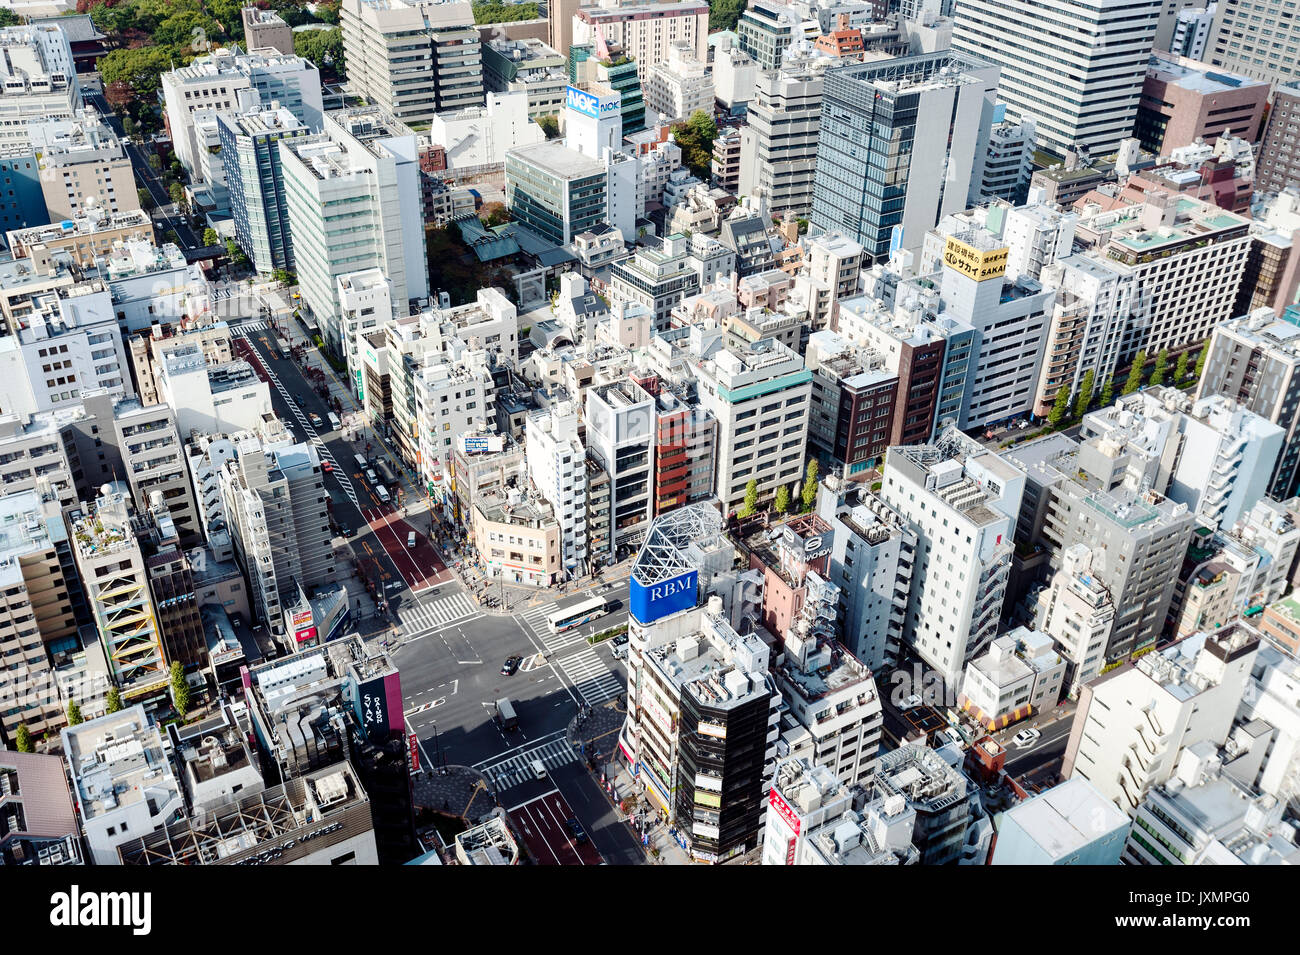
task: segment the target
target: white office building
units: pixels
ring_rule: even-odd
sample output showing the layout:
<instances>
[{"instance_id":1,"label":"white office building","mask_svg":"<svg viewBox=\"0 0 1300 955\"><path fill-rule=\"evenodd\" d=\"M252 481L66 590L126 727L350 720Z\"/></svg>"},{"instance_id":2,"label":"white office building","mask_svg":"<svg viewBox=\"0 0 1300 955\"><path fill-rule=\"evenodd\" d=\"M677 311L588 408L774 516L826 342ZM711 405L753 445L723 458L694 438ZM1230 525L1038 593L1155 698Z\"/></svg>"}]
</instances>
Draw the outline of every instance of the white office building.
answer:
<instances>
[{"instance_id":1,"label":"white office building","mask_svg":"<svg viewBox=\"0 0 1300 955\"><path fill-rule=\"evenodd\" d=\"M1117 149L1121 140L1132 134L1161 6L1129 0L1083 0L1058 9L1049 18L1030 0L962 0L955 9L952 49L959 53L979 57L1002 67L997 99L1007 104L1008 119L1035 122L1038 146L1060 155L1083 146L1099 156Z\"/></svg>"},{"instance_id":2,"label":"white office building","mask_svg":"<svg viewBox=\"0 0 1300 955\"><path fill-rule=\"evenodd\" d=\"M931 445L890 447L886 460L881 498L916 527L918 540L902 637L955 691L967 661L985 649L997 633L1011 565L1012 535L1025 486L1024 473L953 429L948 429Z\"/></svg>"},{"instance_id":3,"label":"white office building","mask_svg":"<svg viewBox=\"0 0 1300 955\"><path fill-rule=\"evenodd\" d=\"M578 434L578 417L573 405L562 401L552 410L532 413L528 418L525 435L526 458L529 477L540 494L551 506L560 525L562 558L566 576L572 576L583 572L586 566L588 531L586 520L586 452Z\"/></svg>"}]
</instances>

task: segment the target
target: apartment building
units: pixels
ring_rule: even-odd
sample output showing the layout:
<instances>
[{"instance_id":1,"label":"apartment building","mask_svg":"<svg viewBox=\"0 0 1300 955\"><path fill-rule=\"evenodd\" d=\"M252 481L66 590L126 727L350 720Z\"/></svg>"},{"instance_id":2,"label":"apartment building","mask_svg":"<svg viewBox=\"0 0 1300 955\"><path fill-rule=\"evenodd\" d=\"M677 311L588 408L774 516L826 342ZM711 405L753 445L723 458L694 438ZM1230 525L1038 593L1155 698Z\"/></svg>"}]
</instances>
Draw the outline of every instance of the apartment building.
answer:
<instances>
[{"instance_id":1,"label":"apartment building","mask_svg":"<svg viewBox=\"0 0 1300 955\"><path fill-rule=\"evenodd\" d=\"M451 111L482 104L484 91L480 40L470 3L455 0L414 2L406 0L345 0L339 10L346 59L350 66L348 77L350 89L403 123L419 126L429 123L436 112Z\"/></svg>"},{"instance_id":2,"label":"apartment building","mask_svg":"<svg viewBox=\"0 0 1300 955\"><path fill-rule=\"evenodd\" d=\"M699 110L711 116L714 104L714 91L712 77L708 69L707 62L696 55L694 45L687 41L677 41L669 46L667 61L648 67L644 82L645 107L658 115L660 124L685 121Z\"/></svg>"},{"instance_id":3,"label":"apartment building","mask_svg":"<svg viewBox=\"0 0 1300 955\"><path fill-rule=\"evenodd\" d=\"M487 575L518 584L546 587L557 585L565 578L562 544L562 528L551 505L544 499L516 487L500 492L489 492L474 501L470 516L471 534Z\"/></svg>"},{"instance_id":4,"label":"apartment building","mask_svg":"<svg viewBox=\"0 0 1300 955\"><path fill-rule=\"evenodd\" d=\"M95 864L103 866L121 865L118 848L181 817L184 807L181 787L163 747L160 730L149 722L143 706L136 705L62 730L63 746L77 806L78 818Z\"/></svg>"},{"instance_id":5,"label":"apartment building","mask_svg":"<svg viewBox=\"0 0 1300 955\"><path fill-rule=\"evenodd\" d=\"M148 586L148 572L134 526L135 514L125 484L106 484L94 502L69 512L77 565L111 678L125 702L146 701L157 702L165 699L168 689L168 663L158 629L156 612Z\"/></svg>"},{"instance_id":6,"label":"apartment building","mask_svg":"<svg viewBox=\"0 0 1300 955\"><path fill-rule=\"evenodd\" d=\"M291 111L300 123L316 131L320 128L324 112L319 72L316 66L301 57L268 51L246 53L236 45L198 58L188 65L163 74L160 79L166 124L171 133L177 158L195 183L204 182L202 152L209 146L196 122L196 114L205 111L221 112L240 108L248 99L239 95L242 90L253 90L264 105L276 104Z\"/></svg>"},{"instance_id":7,"label":"apartment building","mask_svg":"<svg viewBox=\"0 0 1300 955\"><path fill-rule=\"evenodd\" d=\"M900 639L937 671L949 688L957 689L967 660L983 651L996 636L1011 567L1012 534L1026 481L1023 471L950 428L933 444L889 448L880 495L884 502L915 527L917 537L908 602Z\"/></svg>"},{"instance_id":8,"label":"apartment building","mask_svg":"<svg viewBox=\"0 0 1300 955\"><path fill-rule=\"evenodd\" d=\"M1285 7L1285 0L1258 0L1247 4L1220 3L1215 5L1213 27L1203 58L1207 62L1270 83L1290 80L1298 75L1295 48L1300 41L1300 28L1286 14L1293 11ZM1272 28L1267 33L1262 27Z\"/></svg>"},{"instance_id":9,"label":"apartment building","mask_svg":"<svg viewBox=\"0 0 1300 955\"><path fill-rule=\"evenodd\" d=\"M802 476L809 423L812 375L794 351L770 338L732 349L721 349L698 368L699 402L717 422L718 445L716 471L716 494L728 514L742 504L749 481L755 482L760 500L769 499L780 485L790 486Z\"/></svg>"},{"instance_id":10,"label":"apartment building","mask_svg":"<svg viewBox=\"0 0 1300 955\"><path fill-rule=\"evenodd\" d=\"M25 154L31 148L26 124L31 120L69 119L81 105L80 89L70 45L65 32L55 24L0 27L0 146L19 148Z\"/></svg>"},{"instance_id":11,"label":"apartment building","mask_svg":"<svg viewBox=\"0 0 1300 955\"><path fill-rule=\"evenodd\" d=\"M1293 183L1300 183L1300 79L1277 83L1273 92L1273 99L1266 128L1263 134L1256 163L1257 178L1256 189L1261 192L1279 193Z\"/></svg>"},{"instance_id":12,"label":"apartment building","mask_svg":"<svg viewBox=\"0 0 1300 955\"><path fill-rule=\"evenodd\" d=\"M607 45L620 47L625 55L634 59L644 81L646 72L651 66L668 61L673 43L682 42L692 48L698 61L706 62L708 58L708 5L700 0L602 0L597 4L577 8L572 17L572 45L595 44L597 32Z\"/></svg>"},{"instance_id":13,"label":"apartment building","mask_svg":"<svg viewBox=\"0 0 1300 955\"><path fill-rule=\"evenodd\" d=\"M526 95L528 120L535 120L543 116L558 116L564 109L568 83L567 58L556 49L535 38L510 39L502 37L486 41L481 48L485 90L496 93L521 92Z\"/></svg>"},{"instance_id":14,"label":"apartment building","mask_svg":"<svg viewBox=\"0 0 1300 955\"><path fill-rule=\"evenodd\" d=\"M587 451L579 437L579 422L576 408L569 402L561 402L549 411L530 413L526 427L526 456L528 475L540 495L550 504L561 527L563 568L566 575L580 574L588 565L587 539L590 530L587 524ZM592 442L590 418L587 441ZM607 538L611 528L600 529ZM589 410L592 391L588 391Z\"/></svg>"},{"instance_id":15,"label":"apartment building","mask_svg":"<svg viewBox=\"0 0 1300 955\"><path fill-rule=\"evenodd\" d=\"M819 131L822 125L824 71L836 61L819 53L801 52L785 56L778 69L760 71L747 115L749 121L741 129L741 152L738 188L740 195L764 195L772 215L808 216L813 208L815 171L817 166Z\"/></svg>"},{"instance_id":16,"label":"apartment building","mask_svg":"<svg viewBox=\"0 0 1300 955\"><path fill-rule=\"evenodd\" d=\"M1016 526L1016 542L1027 546L1042 545L1051 552L1054 568L1067 548L1079 542L1092 549L1094 573L1108 590L1117 611L1106 653L1107 661L1119 660L1154 645L1162 631L1195 515L1184 504L1171 500L1152 487L1126 479L1126 463L1118 450L1097 437L1080 443L1062 435L1051 435L1008 449L1003 455L1028 475L1027 488Z\"/></svg>"},{"instance_id":17,"label":"apartment building","mask_svg":"<svg viewBox=\"0 0 1300 955\"><path fill-rule=\"evenodd\" d=\"M1300 426L1300 346L1300 328L1276 319L1271 309L1265 308L1216 326L1207 347L1209 351L1196 396L1224 395L1284 429L1285 443L1269 481L1269 496L1284 501L1295 495L1300 479L1300 437L1296 434Z\"/></svg>"},{"instance_id":18,"label":"apartment building","mask_svg":"<svg viewBox=\"0 0 1300 955\"><path fill-rule=\"evenodd\" d=\"M697 293L700 288L698 274L692 269L688 260L689 240L685 235L675 234L666 237L658 249L640 245L632 256L612 264L610 271L609 289L612 303L638 303L649 309L653 318L653 330L660 333L669 327L671 312L682 300Z\"/></svg>"},{"instance_id":19,"label":"apartment building","mask_svg":"<svg viewBox=\"0 0 1300 955\"><path fill-rule=\"evenodd\" d=\"M140 208L131 163L117 137L94 109L87 107L78 110L71 118L36 120L28 123L28 135L38 159L42 192L50 222L61 222L96 206L112 213L125 212Z\"/></svg>"},{"instance_id":20,"label":"apartment building","mask_svg":"<svg viewBox=\"0 0 1300 955\"><path fill-rule=\"evenodd\" d=\"M65 724L64 705L53 672L52 656L72 643L78 645L77 625L60 550L67 547L67 531L56 501L45 501L34 489L0 496L0 612L0 690L7 705L0 714L0 732L12 746L19 726L24 724L35 740Z\"/></svg>"},{"instance_id":21,"label":"apartment building","mask_svg":"<svg viewBox=\"0 0 1300 955\"><path fill-rule=\"evenodd\" d=\"M1063 681L1066 694L1072 699L1077 697L1080 687L1094 679L1106 663L1106 649L1110 642L1116 610L1108 590L1092 571L1093 553L1087 544L1070 545L1062 552L1060 569L1053 574L1037 605L1035 627L1052 638L1058 651L1065 660L1066 668Z\"/></svg>"},{"instance_id":22,"label":"apartment building","mask_svg":"<svg viewBox=\"0 0 1300 955\"><path fill-rule=\"evenodd\" d=\"M236 455L224 461L218 475L218 484L237 557L249 583L254 611L285 649L291 651L283 609L295 597L298 587L307 592L338 579L319 455L312 444L265 443L258 434L245 432L232 436Z\"/></svg>"},{"instance_id":23,"label":"apartment building","mask_svg":"<svg viewBox=\"0 0 1300 955\"><path fill-rule=\"evenodd\" d=\"M1152 652L1083 686L1065 752L1062 776L1084 778L1131 817L1147 793L1174 775L1183 752L1203 741L1217 746L1227 739L1260 645L1259 634L1246 624L1234 623L1209 634L1203 633L1184 638L1166 649Z\"/></svg>"}]
</instances>

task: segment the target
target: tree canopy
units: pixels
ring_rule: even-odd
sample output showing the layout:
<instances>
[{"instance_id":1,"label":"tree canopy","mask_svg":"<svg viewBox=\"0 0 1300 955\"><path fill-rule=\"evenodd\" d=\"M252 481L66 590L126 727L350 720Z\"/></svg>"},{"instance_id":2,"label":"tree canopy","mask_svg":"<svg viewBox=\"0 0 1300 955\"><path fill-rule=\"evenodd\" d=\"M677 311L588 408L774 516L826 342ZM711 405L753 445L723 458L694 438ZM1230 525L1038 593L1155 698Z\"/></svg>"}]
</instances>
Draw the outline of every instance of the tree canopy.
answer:
<instances>
[{"instance_id":1,"label":"tree canopy","mask_svg":"<svg viewBox=\"0 0 1300 955\"><path fill-rule=\"evenodd\" d=\"M540 9L538 3L532 2L519 3L515 4L496 2L474 2L472 6L475 24L488 24L531 20L540 18Z\"/></svg>"},{"instance_id":2,"label":"tree canopy","mask_svg":"<svg viewBox=\"0 0 1300 955\"><path fill-rule=\"evenodd\" d=\"M734 30L740 17L748 5L746 0L711 0L710 5L709 28L710 32L721 30Z\"/></svg>"},{"instance_id":3,"label":"tree canopy","mask_svg":"<svg viewBox=\"0 0 1300 955\"><path fill-rule=\"evenodd\" d=\"M709 178L713 144L717 134L716 123L711 115L699 109L684 122L673 127L674 140L682 151L683 161L693 174L705 181Z\"/></svg>"},{"instance_id":4,"label":"tree canopy","mask_svg":"<svg viewBox=\"0 0 1300 955\"><path fill-rule=\"evenodd\" d=\"M306 30L294 34L294 49L296 54L309 60L319 68L328 67L340 73L345 72L345 61L343 41L341 28L336 27L328 30Z\"/></svg>"}]
</instances>

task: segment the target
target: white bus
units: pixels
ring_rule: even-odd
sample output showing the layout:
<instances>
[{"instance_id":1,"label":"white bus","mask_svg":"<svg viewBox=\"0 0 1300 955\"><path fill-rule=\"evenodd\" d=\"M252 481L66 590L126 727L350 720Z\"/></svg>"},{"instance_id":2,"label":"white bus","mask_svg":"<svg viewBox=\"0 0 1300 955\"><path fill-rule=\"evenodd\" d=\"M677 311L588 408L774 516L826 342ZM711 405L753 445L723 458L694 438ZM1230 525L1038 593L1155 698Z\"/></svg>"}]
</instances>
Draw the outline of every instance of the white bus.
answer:
<instances>
[{"instance_id":1,"label":"white bus","mask_svg":"<svg viewBox=\"0 0 1300 955\"><path fill-rule=\"evenodd\" d=\"M605 615L608 611L608 601L602 597L595 597L570 607L558 609L551 614L548 621L553 633L560 633L574 628Z\"/></svg>"}]
</instances>

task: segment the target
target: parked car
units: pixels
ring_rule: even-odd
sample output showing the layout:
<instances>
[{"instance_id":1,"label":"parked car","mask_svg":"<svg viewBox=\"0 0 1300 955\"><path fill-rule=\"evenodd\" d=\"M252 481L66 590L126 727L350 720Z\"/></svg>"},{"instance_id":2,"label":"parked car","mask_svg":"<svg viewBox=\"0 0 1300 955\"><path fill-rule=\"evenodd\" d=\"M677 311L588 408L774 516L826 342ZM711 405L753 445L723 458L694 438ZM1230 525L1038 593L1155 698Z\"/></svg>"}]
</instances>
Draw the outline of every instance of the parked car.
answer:
<instances>
[{"instance_id":1,"label":"parked car","mask_svg":"<svg viewBox=\"0 0 1300 955\"><path fill-rule=\"evenodd\" d=\"M501 669L501 675L508 676L512 675L518 670L523 658L516 656L512 656L506 660Z\"/></svg>"},{"instance_id":2,"label":"parked car","mask_svg":"<svg viewBox=\"0 0 1300 955\"><path fill-rule=\"evenodd\" d=\"M612 641L615 646L621 646L628 643L628 635L624 633L615 636Z\"/></svg>"}]
</instances>

